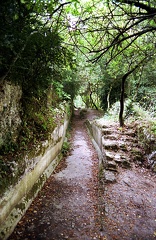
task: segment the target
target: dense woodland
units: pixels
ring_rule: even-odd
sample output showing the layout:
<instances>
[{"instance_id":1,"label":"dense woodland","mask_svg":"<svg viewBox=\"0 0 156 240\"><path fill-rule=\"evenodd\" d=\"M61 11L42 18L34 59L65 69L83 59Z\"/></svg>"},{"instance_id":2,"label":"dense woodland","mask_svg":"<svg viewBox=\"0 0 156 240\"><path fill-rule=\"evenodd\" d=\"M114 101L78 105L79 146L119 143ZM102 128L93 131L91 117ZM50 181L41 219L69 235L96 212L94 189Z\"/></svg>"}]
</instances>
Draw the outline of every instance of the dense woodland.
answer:
<instances>
[{"instance_id":1,"label":"dense woodland","mask_svg":"<svg viewBox=\"0 0 156 240\"><path fill-rule=\"evenodd\" d=\"M1 25L0 32L0 78L1 84L6 80L21 86L22 90L22 118L23 130L21 130L21 134L24 140L31 138L29 128L34 135L36 131L43 134L49 131L52 124L48 117L48 113L56 107L59 102L68 101L73 102L77 95L81 96L83 103L86 108L91 108L102 109L107 113L112 107L117 106L120 126L124 126L124 120L129 116L137 116L145 110L150 118L155 117L156 99L156 72L155 68L156 60L156 4L155 0L108 0L102 1L96 0L80 1L76 0L66 1L40 0L6 0L1 3L0 18ZM50 108L47 109L47 94L50 88L53 90L53 96ZM11 148L3 146L3 152ZM29 108L31 104L34 108Z\"/></svg>"},{"instance_id":2,"label":"dense woodland","mask_svg":"<svg viewBox=\"0 0 156 240\"><path fill-rule=\"evenodd\" d=\"M110 226L113 238L116 232L120 239L124 230L126 239L132 234L129 239L142 239L155 239L156 233L154 228L155 218L153 209L155 205L154 190L156 167L156 23L156 0L2 0L0 7L0 196L1 200L0 237L10 233L29 205L51 173L57 173L71 164L71 166L65 174L69 178L53 178L54 182L47 188L49 194L41 193L38 201L40 209L36 211L38 205L34 202L30 211L36 215L30 215L31 221L27 220L26 226L21 220L21 229L17 228L17 237L12 239L27 239L31 236L35 239L33 232L35 221L39 221L35 228L45 234L50 230L50 239L56 228L58 239L69 239L70 235L74 229L80 233L70 236L83 236L81 229L88 233L94 231L93 225L100 230L99 239L105 239L106 225ZM88 139L84 140L87 136L84 127L84 122L95 133L99 147L100 154L98 163L95 151L91 154L92 149ZM103 114L102 118L91 123L86 120L90 112L96 112L95 117ZM60 163L68 154L73 157L74 166L68 161ZM28 230L32 233L25 238L20 237L23 231ZM81 223L81 216L86 211L87 218ZM57 214L60 221L50 225ZM72 155L69 150L76 148L76 155ZM74 112L76 121L69 123ZM74 130L80 135L72 135L70 129ZM57 202L60 198L64 198L64 204ZM47 207L44 215L38 216L44 212L43 206ZM68 202L73 208L64 207ZM108 183L117 183L113 188ZM67 221L71 225L68 233ZM78 137L77 144L71 144ZM151 238L145 235L149 230ZM71 177L69 171L74 172ZM93 236L89 239L98 239ZM54 170L59 163L59 168ZM39 235L40 238L47 235ZM66 131L68 125L70 130ZM88 225L92 228L90 232ZM48 201L46 205L44 199Z\"/></svg>"}]
</instances>

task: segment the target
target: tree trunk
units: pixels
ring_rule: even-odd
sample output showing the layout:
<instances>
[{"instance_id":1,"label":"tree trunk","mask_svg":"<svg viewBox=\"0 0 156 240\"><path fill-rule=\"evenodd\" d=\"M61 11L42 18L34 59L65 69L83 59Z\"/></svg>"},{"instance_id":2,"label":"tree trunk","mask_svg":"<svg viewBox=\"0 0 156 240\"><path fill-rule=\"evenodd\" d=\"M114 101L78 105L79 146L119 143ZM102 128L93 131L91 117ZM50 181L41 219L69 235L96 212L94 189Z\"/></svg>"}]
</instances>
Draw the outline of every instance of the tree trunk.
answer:
<instances>
[{"instance_id":1,"label":"tree trunk","mask_svg":"<svg viewBox=\"0 0 156 240\"><path fill-rule=\"evenodd\" d=\"M109 110L110 106L110 94L112 89L113 83L110 87L107 97L107 110Z\"/></svg>"},{"instance_id":2,"label":"tree trunk","mask_svg":"<svg viewBox=\"0 0 156 240\"><path fill-rule=\"evenodd\" d=\"M125 74L122 79L121 88L120 103L120 108L119 119L120 127L123 127L124 125L124 120L123 116L124 108L124 98L125 86L125 82L127 77L126 74Z\"/></svg>"},{"instance_id":3,"label":"tree trunk","mask_svg":"<svg viewBox=\"0 0 156 240\"><path fill-rule=\"evenodd\" d=\"M124 120L123 116L124 108L124 99L125 87L125 83L128 76L137 69L140 65L146 58L145 58L141 60L140 63L135 66L133 67L135 68L133 68L122 77L121 89L120 102L120 108L119 119L120 127L123 127L124 125Z\"/></svg>"},{"instance_id":4,"label":"tree trunk","mask_svg":"<svg viewBox=\"0 0 156 240\"><path fill-rule=\"evenodd\" d=\"M90 98L91 104L96 108L94 109L98 110L98 108L94 102L92 96L92 90L90 93Z\"/></svg>"}]
</instances>

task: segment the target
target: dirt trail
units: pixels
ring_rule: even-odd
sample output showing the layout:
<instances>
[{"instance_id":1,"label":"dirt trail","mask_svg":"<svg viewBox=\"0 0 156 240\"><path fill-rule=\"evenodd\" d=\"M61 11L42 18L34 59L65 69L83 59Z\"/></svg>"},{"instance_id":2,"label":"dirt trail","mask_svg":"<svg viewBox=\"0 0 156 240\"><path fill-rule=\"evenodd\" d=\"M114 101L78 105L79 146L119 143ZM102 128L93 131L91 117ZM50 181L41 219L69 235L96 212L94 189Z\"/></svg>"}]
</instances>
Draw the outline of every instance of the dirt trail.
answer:
<instances>
[{"instance_id":1,"label":"dirt trail","mask_svg":"<svg viewBox=\"0 0 156 240\"><path fill-rule=\"evenodd\" d=\"M44 187L32 204L29 209L16 228L14 232L9 239L11 240L20 239L24 240L29 239L37 239L58 240L69 239L80 240L100 239L100 227L98 223L99 218L97 209L98 199L98 158L89 138L84 124L85 119L81 119L78 111L77 111L72 123L72 129L73 129L71 138L72 142L72 149L69 156L60 164L55 173L49 178ZM97 116L97 111L92 112L88 112L88 118L93 118L95 113Z\"/></svg>"}]
</instances>

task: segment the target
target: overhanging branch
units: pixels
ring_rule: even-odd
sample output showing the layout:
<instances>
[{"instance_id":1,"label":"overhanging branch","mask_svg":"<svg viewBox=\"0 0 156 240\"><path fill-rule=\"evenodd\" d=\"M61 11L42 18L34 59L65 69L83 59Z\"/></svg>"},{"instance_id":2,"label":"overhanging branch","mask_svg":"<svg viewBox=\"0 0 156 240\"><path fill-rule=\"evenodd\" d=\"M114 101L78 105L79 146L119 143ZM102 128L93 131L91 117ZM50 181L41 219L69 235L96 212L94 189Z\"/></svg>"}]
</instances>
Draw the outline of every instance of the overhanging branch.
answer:
<instances>
[{"instance_id":1,"label":"overhanging branch","mask_svg":"<svg viewBox=\"0 0 156 240\"><path fill-rule=\"evenodd\" d=\"M134 41L135 40L139 37L149 32L155 31L156 29L156 27L152 27L152 28L145 29L139 32L137 32L135 33L124 37L115 42L115 39L106 47L105 48L96 50L90 51L90 53L98 53L100 54L96 57L90 60L90 61L94 63L95 62L96 62L107 52L112 48L119 45L123 42L129 39L132 39L132 41L124 48L118 53L120 54L122 52L131 45ZM118 55L117 53L116 57Z\"/></svg>"},{"instance_id":2,"label":"overhanging branch","mask_svg":"<svg viewBox=\"0 0 156 240\"><path fill-rule=\"evenodd\" d=\"M126 4L135 6L136 7L146 11L147 13L151 14L155 13L153 14L156 14L156 8L152 7L151 8L149 4L147 5L139 1L131 0L117 0L117 2ZM146 2L149 3L149 1Z\"/></svg>"}]
</instances>

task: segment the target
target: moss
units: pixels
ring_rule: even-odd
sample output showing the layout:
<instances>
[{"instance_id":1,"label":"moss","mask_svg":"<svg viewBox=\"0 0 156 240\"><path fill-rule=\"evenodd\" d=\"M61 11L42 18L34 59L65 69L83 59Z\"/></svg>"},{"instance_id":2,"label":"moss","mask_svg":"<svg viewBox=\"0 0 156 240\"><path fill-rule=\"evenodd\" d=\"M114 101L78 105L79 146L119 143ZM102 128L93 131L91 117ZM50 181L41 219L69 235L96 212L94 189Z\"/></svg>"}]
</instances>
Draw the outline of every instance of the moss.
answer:
<instances>
[{"instance_id":1,"label":"moss","mask_svg":"<svg viewBox=\"0 0 156 240\"><path fill-rule=\"evenodd\" d=\"M22 211L26 210L25 209L25 203L22 202L16 206L16 209L20 209Z\"/></svg>"},{"instance_id":2,"label":"moss","mask_svg":"<svg viewBox=\"0 0 156 240\"><path fill-rule=\"evenodd\" d=\"M70 148L70 143L66 141L64 141L61 152L62 152L63 156L67 156L68 153Z\"/></svg>"},{"instance_id":3,"label":"moss","mask_svg":"<svg viewBox=\"0 0 156 240\"><path fill-rule=\"evenodd\" d=\"M32 98L28 101L24 103L24 107L25 111L22 119L22 124L20 133L16 147L16 150L12 148L11 152L6 153L6 152L1 155L0 162L1 173L0 174L0 196L4 193L8 187L17 183L19 178L21 177L25 170L27 165L30 165L27 161L31 161L35 157L44 155L47 148L47 146L42 143L47 140L52 143L53 139L51 139L51 134L56 126L64 123L65 113L70 114L70 104L65 108L63 104L61 105L60 110L56 109L57 111L47 106L43 99ZM54 143L60 142L61 138L60 138ZM14 166L11 166L11 162L15 162Z\"/></svg>"},{"instance_id":4,"label":"moss","mask_svg":"<svg viewBox=\"0 0 156 240\"><path fill-rule=\"evenodd\" d=\"M35 195L38 191L39 190L40 190L44 183L46 179L46 177L43 173L38 180L33 186L31 190L29 192L26 197L26 201L28 202L29 200L33 199Z\"/></svg>"}]
</instances>

